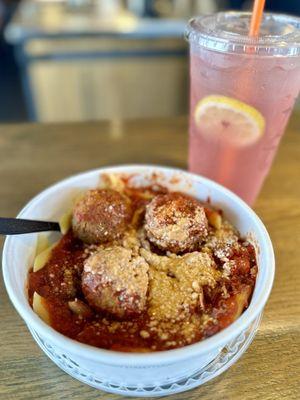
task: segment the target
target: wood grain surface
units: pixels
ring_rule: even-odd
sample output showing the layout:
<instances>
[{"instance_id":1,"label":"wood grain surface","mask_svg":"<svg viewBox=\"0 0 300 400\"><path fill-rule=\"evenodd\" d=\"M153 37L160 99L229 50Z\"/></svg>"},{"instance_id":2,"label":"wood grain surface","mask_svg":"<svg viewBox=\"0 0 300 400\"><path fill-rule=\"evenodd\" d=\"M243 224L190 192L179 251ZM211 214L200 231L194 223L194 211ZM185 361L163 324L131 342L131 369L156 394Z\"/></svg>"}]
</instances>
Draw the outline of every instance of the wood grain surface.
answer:
<instances>
[{"instance_id":1,"label":"wood grain surface","mask_svg":"<svg viewBox=\"0 0 300 400\"><path fill-rule=\"evenodd\" d=\"M174 395L172 399L209 400L228 399L291 400L300 398L299 380L300 372L300 306L299 302L300 268L300 115L294 115L283 140L271 172L256 204L255 209L266 225L274 244L277 264L275 284L264 314L262 324L253 343L239 361L221 376L190 392ZM48 125L0 125L0 214L7 217L14 216L28 200L49 185L69 175L100 166L127 163L148 163L161 164L185 168L187 155L187 118ZM1 278L0 307L0 399L10 400L21 399L70 399L74 400L111 399L121 399L120 396L107 394L80 383L63 372L46 357L32 339L26 327L9 301Z\"/></svg>"}]
</instances>

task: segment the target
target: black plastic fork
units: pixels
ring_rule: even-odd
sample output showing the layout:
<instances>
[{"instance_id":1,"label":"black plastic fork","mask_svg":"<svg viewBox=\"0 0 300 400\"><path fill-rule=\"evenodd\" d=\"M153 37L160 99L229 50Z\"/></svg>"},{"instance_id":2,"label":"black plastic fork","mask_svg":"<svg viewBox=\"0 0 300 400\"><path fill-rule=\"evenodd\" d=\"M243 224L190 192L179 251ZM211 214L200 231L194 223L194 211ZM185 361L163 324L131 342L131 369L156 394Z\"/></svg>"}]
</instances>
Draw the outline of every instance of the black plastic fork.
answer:
<instances>
[{"instance_id":1,"label":"black plastic fork","mask_svg":"<svg viewBox=\"0 0 300 400\"><path fill-rule=\"evenodd\" d=\"M32 220L13 218L4 218L0 217L0 235L13 235L29 233L47 231L60 231L60 226L58 222Z\"/></svg>"}]
</instances>

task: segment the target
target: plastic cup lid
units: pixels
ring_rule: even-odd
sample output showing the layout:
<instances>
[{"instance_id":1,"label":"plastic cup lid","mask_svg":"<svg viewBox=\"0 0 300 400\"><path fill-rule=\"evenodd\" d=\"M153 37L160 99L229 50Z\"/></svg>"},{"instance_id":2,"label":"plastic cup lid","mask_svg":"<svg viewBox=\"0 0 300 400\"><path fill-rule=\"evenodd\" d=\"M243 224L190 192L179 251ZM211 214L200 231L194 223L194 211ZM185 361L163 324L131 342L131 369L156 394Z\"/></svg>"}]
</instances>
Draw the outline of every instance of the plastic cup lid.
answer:
<instances>
[{"instance_id":1,"label":"plastic cup lid","mask_svg":"<svg viewBox=\"0 0 300 400\"><path fill-rule=\"evenodd\" d=\"M251 55L256 54L267 56L300 56L300 18L288 15L278 14L264 13L259 37L251 37L248 35L251 17L251 13L243 12L221 12L215 14L195 17L190 20L186 29L185 36L190 43L215 51L231 53L243 53Z\"/></svg>"}]
</instances>

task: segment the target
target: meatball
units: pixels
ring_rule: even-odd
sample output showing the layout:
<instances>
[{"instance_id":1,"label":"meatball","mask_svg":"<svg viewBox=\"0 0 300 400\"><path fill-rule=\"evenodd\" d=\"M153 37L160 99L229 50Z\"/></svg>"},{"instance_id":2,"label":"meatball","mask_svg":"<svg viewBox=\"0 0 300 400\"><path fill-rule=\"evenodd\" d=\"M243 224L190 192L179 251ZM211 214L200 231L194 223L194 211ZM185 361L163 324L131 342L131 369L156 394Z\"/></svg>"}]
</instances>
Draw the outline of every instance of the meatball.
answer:
<instances>
[{"instance_id":1,"label":"meatball","mask_svg":"<svg viewBox=\"0 0 300 400\"><path fill-rule=\"evenodd\" d=\"M194 250L199 242L203 240L208 234L207 228L208 224L204 209L197 200L186 195L178 193L169 193L156 196L146 207L145 224L145 228L148 239L155 245L162 250L166 250L177 253Z\"/></svg>"},{"instance_id":2,"label":"meatball","mask_svg":"<svg viewBox=\"0 0 300 400\"><path fill-rule=\"evenodd\" d=\"M87 243L92 243L107 242L118 238L123 234L131 217L131 209L129 200L123 195L118 192L111 189L97 189L93 190L89 190L75 205L73 211L72 226L74 234L83 241Z\"/></svg>"},{"instance_id":3,"label":"meatball","mask_svg":"<svg viewBox=\"0 0 300 400\"><path fill-rule=\"evenodd\" d=\"M124 248L120 246L114 246L98 250L88 258L84 265L84 270L82 276L82 288L84 296L91 307L98 311L103 311L120 319L127 319L141 314L145 307L148 285L148 265L144 258L133 254L133 250Z\"/></svg>"}]
</instances>

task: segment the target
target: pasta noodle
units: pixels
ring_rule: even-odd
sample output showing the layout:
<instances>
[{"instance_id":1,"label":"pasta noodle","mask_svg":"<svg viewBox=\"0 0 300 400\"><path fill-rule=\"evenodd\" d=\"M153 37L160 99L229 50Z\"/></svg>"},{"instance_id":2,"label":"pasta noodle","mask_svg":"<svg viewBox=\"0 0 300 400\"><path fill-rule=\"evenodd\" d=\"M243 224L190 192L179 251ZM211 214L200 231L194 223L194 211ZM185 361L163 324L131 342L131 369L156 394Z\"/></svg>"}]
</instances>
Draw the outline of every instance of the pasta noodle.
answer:
<instances>
[{"instance_id":1,"label":"pasta noodle","mask_svg":"<svg viewBox=\"0 0 300 400\"><path fill-rule=\"evenodd\" d=\"M45 299L36 292L34 292L33 299L33 309L36 314L45 322L48 324L50 324L50 315L46 307L45 303Z\"/></svg>"},{"instance_id":2,"label":"pasta noodle","mask_svg":"<svg viewBox=\"0 0 300 400\"><path fill-rule=\"evenodd\" d=\"M133 226L137 226L139 223L142 217L144 212L144 208L140 207L142 208L138 208L134 213L132 219L132 224Z\"/></svg>"},{"instance_id":3,"label":"pasta noodle","mask_svg":"<svg viewBox=\"0 0 300 400\"><path fill-rule=\"evenodd\" d=\"M60 230L63 235L67 233L71 227L72 219L72 211L67 211L69 212L64 213L60 219L59 222Z\"/></svg>"},{"instance_id":4,"label":"pasta noodle","mask_svg":"<svg viewBox=\"0 0 300 400\"><path fill-rule=\"evenodd\" d=\"M41 253L49 247L50 245L48 238L49 237L43 234L42 234L38 235L38 236L36 248L36 256Z\"/></svg>"},{"instance_id":5,"label":"pasta noodle","mask_svg":"<svg viewBox=\"0 0 300 400\"><path fill-rule=\"evenodd\" d=\"M213 211L209 213L207 217L208 219L209 224L215 228L216 229L220 229L222 225L222 219L221 215L217 212L215 211Z\"/></svg>"},{"instance_id":6,"label":"pasta noodle","mask_svg":"<svg viewBox=\"0 0 300 400\"><path fill-rule=\"evenodd\" d=\"M239 293L235 295L235 299L237 307L236 313L235 313L233 317L233 321L235 321L242 313L245 308L248 304L248 303L252 290L253 289L249 286L245 286Z\"/></svg>"},{"instance_id":7,"label":"pasta noodle","mask_svg":"<svg viewBox=\"0 0 300 400\"><path fill-rule=\"evenodd\" d=\"M104 183L104 187L107 188L113 189L117 191L121 192L124 190L125 186L125 184L120 177L116 174L106 174L102 176Z\"/></svg>"},{"instance_id":8,"label":"pasta noodle","mask_svg":"<svg viewBox=\"0 0 300 400\"><path fill-rule=\"evenodd\" d=\"M59 220L60 230L63 235L64 235L68 232L72 225L72 209L75 204L84 196L85 192L85 191L77 193L77 194L72 201L72 208L67 211L61 216Z\"/></svg>"},{"instance_id":9,"label":"pasta noodle","mask_svg":"<svg viewBox=\"0 0 300 400\"><path fill-rule=\"evenodd\" d=\"M54 243L54 244L48 247L44 250L38 254L36 255L33 266L33 272L37 272L38 271L44 267L49 259L53 248L54 248L57 243Z\"/></svg>"}]
</instances>

